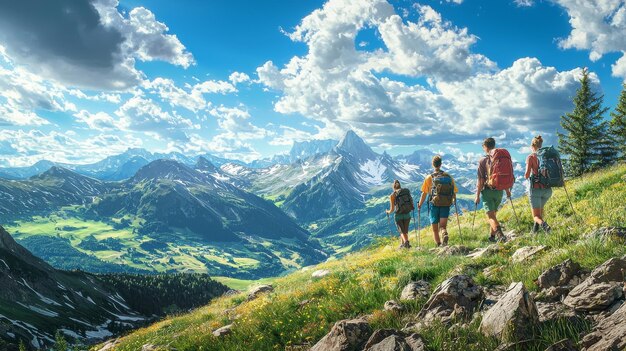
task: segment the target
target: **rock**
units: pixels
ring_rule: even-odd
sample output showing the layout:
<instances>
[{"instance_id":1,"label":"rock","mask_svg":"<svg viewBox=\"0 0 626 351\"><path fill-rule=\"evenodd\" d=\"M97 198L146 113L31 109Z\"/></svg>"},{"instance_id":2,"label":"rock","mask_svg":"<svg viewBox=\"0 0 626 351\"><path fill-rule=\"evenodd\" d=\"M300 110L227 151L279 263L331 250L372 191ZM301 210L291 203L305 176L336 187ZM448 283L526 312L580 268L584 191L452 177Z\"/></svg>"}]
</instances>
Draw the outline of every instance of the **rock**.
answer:
<instances>
[{"instance_id":1,"label":"rock","mask_svg":"<svg viewBox=\"0 0 626 351\"><path fill-rule=\"evenodd\" d=\"M550 288L540 291L536 296L534 301L552 302L556 302L561 300L563 296L568 295L570 291L575 287L571 285L566 285L564 286L550 287Z\"/></svg>"},{"instance_id":2,"label":"rock","mask_svg":"<svg viewBox=\"0 0 626 351\"><path fill-rule=\"evenodd\" d=\"M353 319L351 320L343 320L338 322L332 327L331 331L312 347L310 351L352 351L361 350L363 345L366 343L372 333L372 331L368 323L362 319Z\"/></svg>"},{"instance_id":3,"label":"rock","mask_svg":"<svg viewBox=\"0 0 626 351\"><path fill-rule=\"evenodd\" d=\"M539 321L543 323L544 322L560 319L566 319L572 321L576 318L576 313L572 308L565 305L559 302L549 303L537 302L536 305L539 317Z\"/></svg>"},{"instance_id":4,"label":"rock","mask_svg":"<svg viewBox=\"0 0 626 351\"><path fill-rule=\"evenodd\" d=\"M480 304L484 296L482 288L474 283L474 282L468 275L456 275L446 280L437 287L418 315L418 318L421 318L423 322L427 324L435 320L440 320L444 323L447 324L456 318L466 318L470 317Z\"/></svg>"},{"instance_id":5,"label":"rock","mask_svg":"<svg viewBox=\"0 0 626 351\"><path fill-rule=\"evenodd\" d=\"M313 272L311 276L312 276L313 279L319 279L324 277L330 274L331 273L330 270L329 270L323 269L325 270L317 270Z\"/></svg>"},{"instance_id":6,"label":"rock","mask_svg":"<svg viewBox=\"0 0 626 351\"><path fill-rule=\"evenodd\" d=\"M603 227L595 230L585 235L585 238L613 239L622 239L622 240L626 239L626 227Z\"/></svg>"},{"instance_id":7,"label":"rock","mask_svg":"<svg viewBox=\"0 0 626 351\"><path fill-rule=\"evenodd\" d=\"M400 300L414 300L420 298L428 298L430 295L430 291L431 287L429 283L423 280L418 281L409 283L403 289L401 293Z\"/></svg>"},{"instance_id":8,"label":"rock","mask_svg":"<svg viewBox=\"0 0 626 351\"><path fill-rule=\"evenodd\" d=\"M422 338L419 334L414 333L409 336L405 338L405 342L409 345L411 351L424 351L426 350L426 346Z\"/></svg>"},{"instance_id":9,"label":"rock","mask_svg":"<svg viewBox=\"0 0 626 351\"><path fill-rule=\"evenodd\" d=\"M112 340L105 343L98 351L114 351L117 346L119 342L119 337L118 339Z\"/></svg>"},{"instance_id":10,"label":"rock","mask_svg":"<svg viewBox=\"0 0 626 351\"><path fill-rule=\"evenodd\" d=\"M212 334L216 337L223 337L231 334L233 325L231 324L220 328L212 332Z\"/></svg>"},{"instance_id":11,"label":"rock","mask_svg":"<svg viewBox=\"0 0 626 351\"><path fill-rule=\"evenodd\" d=\"M409 351L411 350L408 344L405 342L403 337L396 335L391 335L384 339L380 342L365 350L368 351Z\"/></svg>"},{"instance_id":12,"label":"rock","mask_svg":"<svg viewBox=\"0 0 626 351\"><path fill-rule=\"evenodd\" d=\"M224 293L223 296L228 297L226 296L231 296L239 294L241 291L233 289L230 289Z\"/></svg>"},{"instance_id":13,"label":"rock","mask_svg":"<svg viewBox=\"0 0 626 351\"><path fill-rule=\"evenodd\" d=\"M304 300L303 300L298 303L298 307L301 308L302 308L310 303L311 301L310 299L306 299Z\"/></svg>"},{"instance_id":14,"label":"rock","mask_svg":"<svg viewBox=\"0 0 626 351\"><path fill-rule=\"evenodd\" d=\"M623 288L621 284L613 282L603 283L590 283L587 279L585 281L574 288L563 301L565 305L572 307L575 311L586 311L584 312L604 310L609 307L618 299L622 297L623 293Z\"/></svg>"},{"instance_id":15,"label":"rock","mask_svg":"<svg viewBox=\"0 0 626 351\"><path fill-rule=\"evenodd\" d=\"M626 349L626 304L622 304L620 308L611 315L605 318L598 323L592 331L592 332L584 337L581 342L584 351L622 350Z\"/></svg>"},{"instance_id":16,"label":"rock","mask_svg":"<svg viewBox=\"0 0 626 351\"><path fill-rule=\"evenodd\" d=\"M440 247L435 249L435 253L440 256L464 255L466 255L470 251L468 247L461 245L453 245L451 246L446 246Z\"/></svg>"},{"instance_id":17,"label":"rock","mask_svg":"<svg viewBox=\"0 0 626 351\"><path fill-rule=\"evenodd\" d=\"M383 329L379 330L376 330L371 336L362 350L369 351L385 351L390 350L425 351L425 345L421 337L417 334L413 334L407 337L403 332L392 329Z\"/></svg>"},{"instance_id":18,"label":"rock","mask_svg":"<svg viewBox=\"0 0 626 351\"><path fill-rule=\"evenodd\" d=\"M496 304L501 297L507 291L508 287L504 286L494 286L487 288L483 289L485 297L482 303L481 308L486 309Z\"/></svg>"},{"instance_id":19,"label":"rock","mask_svg":"<svg viewBox=\"0 0 626 351\"><path fill-rule=\"evenodd\" d=\"M529 335L531 335L532 328L539 323L539 317L536 305L526 289L522 282L512 283L504 294L495 305L484 314L480 327L480 331L487 336L495 336L508 341L516 341L525 339Z\"/></svg>"},{"instance_id":20,"label":"rock","mask_svg":"<svg viewBox=\"0 0 626 351\"><path fill-rule=\"evenodd\" d=\"M542 273L539 277L537 282L539 287L542 289L547 289L551 287L556 287L566 285L576 276L580 275L581 269L579 264L572 261L573 260L568 259L560 264L550 268Z\"/></svg>"},{"instance_id":21,"label":"rock","mask_svg":"<svg viewBox=\"0 0 626 351\"><path fill-rule=\"evenodd\" d=\"M371 347L377 344L386 338L392 335L403 335L403 333L393 329L380 329L375 331L374 331L365 344L363 348L363 350L367 350Z\"/></svg>"},{"instance_id":22,"label":"rock","mask_svg":"<svg viewBox=\"0 0 626 351\"><path fill-rule=\"evenodd\" d=\"M605 282L622 282L626 281L626 258L611 258L599 266L594 269L589 276L585 281L590 280L594 283Z\"/></svg>"},{"instance_id":23,"label":"rock","mask_svg":"<svg viewBox=\"0 0 626 351\"><path fill-rule=\"evenodd\" d=\"M251 290L248 294L247 299L248 301L253 300L257 298L261 295L266 293L273 292L274 290L273 286L269 285L259 285L261 286L257 286Z\"/></svg>"},{"instance_id":24,"label":"rock","mask_svg":"<svg viewBox=\"0 0 626 351\"><path fill-rule=\"evenodd\" d=\"M155 351L157 349L155 345L151 344L144 344L141 349L141 351Z\"/></svg>"},{"instance_id":25,"label":"rock","mask_svg":"<svg viewBox=\"0 0 626 351\"><path fill-rule=\"evenodd\" d=\"M546 246L542 245L538 246L531 246L523 247L515 251L511 258L513 262L521 262L526 260L546 250L547 248Z\"/></svg>"},{"instance_id":26,"label":"rock","mask_svg":"<svg viewBox=\"0 0 626 351\"><path fill-rule=\"evenodd\" d=\"M386 311L401 312L405 310L404 306L401 305L401 304L394 300L390 300L390 301L385 302L384 306L384 310Z\"/></svg>"},{"instance_id":27,"label":"rock","mask_svg":"<svg viewBox=\"0 0 626 351\"><path fill-rule=\"evenodd\" d=\"M569 339L564 339L548 347L545 351L578 351L578 349L573 342Z\"/></svg>"},{"instance_id":28,"label":"rock","mask_svg":"<svg viewBox=\"0 0 626 351\"><path fill-rule=\"evenodd\" d=\"M499 248L498 245L493 244L483 248L477 248L465 256L473 259L477 259L490 256L498 252Z\"/></svg>"}]
</instances>

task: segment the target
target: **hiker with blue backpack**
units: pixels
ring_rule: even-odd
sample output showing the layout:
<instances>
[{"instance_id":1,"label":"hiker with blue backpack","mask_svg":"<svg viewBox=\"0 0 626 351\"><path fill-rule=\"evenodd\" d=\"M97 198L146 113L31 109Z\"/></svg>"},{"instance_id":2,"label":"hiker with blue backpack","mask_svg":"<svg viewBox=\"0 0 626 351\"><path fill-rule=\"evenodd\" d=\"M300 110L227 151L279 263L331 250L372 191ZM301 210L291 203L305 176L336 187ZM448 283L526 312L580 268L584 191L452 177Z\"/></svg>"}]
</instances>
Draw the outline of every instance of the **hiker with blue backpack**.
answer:
<instances>
[{"instance_id":1,"label":"hiker with blue backpack","mask_svg":"<svg viewBox=\"0 0 626 351\"><path fill-rule=\"evenodd\" d=\"M432 164L434 172L426 177L422 186L422 194L418 206L418 213L428 196L428 203L429 217L433 232L435 242L437 246L447 246L449 237L447 230L447 224L451 206L456 203L456 194L458 190L453 178L447 173L441 170L442 162L442 158L437 155L433 157ZM442 235L442 240L440 240L440 230Z\"/></svg>"},{"instance_id":2,"label":"hiker with blue backpack","mask_svg":"<svg viewBox=\"0 0 626 351\"><path fill-rule=\"evenodd\" d=\"M564 187L564 181L562 165L558 151L551 146L543 148L543 137L537 136L532 139L531 146L532 153L527 157L526 166L525 178L529 180L529 185L528 190L534 223L532 232L536 233L541 229L548 234L551 230L551 228L544 218L544 207L552 195L552 187Z\"/></svg>"}]
</instances>

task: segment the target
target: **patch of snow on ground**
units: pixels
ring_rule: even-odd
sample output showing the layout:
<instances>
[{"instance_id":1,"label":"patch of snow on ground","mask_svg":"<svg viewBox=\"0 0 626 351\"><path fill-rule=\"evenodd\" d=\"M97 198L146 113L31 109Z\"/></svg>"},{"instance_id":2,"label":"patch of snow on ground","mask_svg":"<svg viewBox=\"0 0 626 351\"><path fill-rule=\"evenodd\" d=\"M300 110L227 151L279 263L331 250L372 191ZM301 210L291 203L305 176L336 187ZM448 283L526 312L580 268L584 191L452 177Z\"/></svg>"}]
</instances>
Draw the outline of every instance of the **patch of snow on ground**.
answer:
<instances>
[{"instance_id":1,"label":"patch of snow on ground","mask_svg":"<svg viewBox=\"0 0 626 351\"><path fill-rule=\"evenodd\" d=\"M48 317L58 317L59 315L57 312L51 311L44 308L40 308L35 306L26 305L19 302L17 302L19 305L32 311Z\"/></svg>"},{"instance_id":2,"label":"patch of snow on ground","mask_svg":"<svg viewBox=\"0 0 626 351\"><path fill-rule=\"evenodd\" d=\"M22 278L22 282L23 282L25 286L35 293L39 298L41 301L47 304L58 306L60 306L62 305L53 300L44 296L36 291L31 287L28 284L24 279L25 278Z\"/></svg>"},{"instance_id":3,"label":"patch of snow on ground","mask_svg":"<svg viewBox=\"0 0 626 351\"><path fill-rule=\"evenodd\" d=\"M384 165L378 160L369 160L364 163L360 165L360 170L362 174L361 178L362 178L365 183L369 185L377 185L381 184L385 181L384 176L387 167Z\"/></svg>"},{"instance_id":4,"label":"patch of snow on ground","mask_svg":"<svg viewBox=\"0 0 626 351\"><path fill-rule=\"evenodd\" d=\"M5 265L8 270L10 270L9 266L8 265L4 260L0 259L1 262Z\"/></svg>"},{"instance_id":5,"label":"patch of snow on ground","mask_svg":"<svg viewBox=\"0 0 626 351\"><path fill-rule=\"evenodd\" d=\"M91 297L87 297L87 301L88 301L93 304L96 305L96 304L92 299Z\"/></svg>"},{"instance_id":6,"label":"patch of snow on ground","mask_svg":"<svg viewBox=\"0 0 626 351\"><path fill-rule=\"evenodd\" d=\"M107 321L100 325L96 327L98 329L96 330L90 330L85 332L87 338L94 339L103 339L114 335L106 328L111 321L112 320L107 320Z\"/></svg>"},{"instance_id":7,"label":"patch of snow on ground","mask_svg":"<svg viewBox=\"0 0 626 351\"><path fill-rule=\"evenodd\" d=\"M81 336L75 332L74 331L62 328L60 331L67 336L71 337L75 339L82 339L82 336Z\"/></svg>"}]
</instances>

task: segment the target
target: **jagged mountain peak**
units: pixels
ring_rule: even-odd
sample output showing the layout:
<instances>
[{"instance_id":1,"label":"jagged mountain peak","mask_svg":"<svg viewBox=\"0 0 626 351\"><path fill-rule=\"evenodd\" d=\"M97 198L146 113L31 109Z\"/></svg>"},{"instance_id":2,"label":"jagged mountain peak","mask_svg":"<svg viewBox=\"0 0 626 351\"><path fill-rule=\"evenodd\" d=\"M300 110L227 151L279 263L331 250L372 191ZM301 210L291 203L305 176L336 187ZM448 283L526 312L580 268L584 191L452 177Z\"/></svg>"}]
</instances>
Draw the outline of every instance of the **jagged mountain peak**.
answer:
<instances>
[{"instance_id":1,"label":"jagged mountain peak","mask_svg":"<svg viewBox=\"0 0 626 351\"><path fill-rule=\"evenodd\" d=\"M216 166L203 156L199 156L197 161L194 167L197 170L205 172L216 172L217 170Z\"/></svg>"},{"instance_id":2,"label":"jagged mountain peak","mask_svg":"<svg viewBox=\"0 0 626 351\"><path fill-rule=\"evenodd\" d=\"M53 179L58 180L79 179L91 179L91 178L81 175L69 169L56 165L54 165L44 172L34 176L31 178L38 179Z\"/></svg>"},{"instance_id":3,"label":"jagged mountain peak","mask_svg":"<svg viewBox=\"0 0 626 351\"><path fill-rule=\"evenodd\" d=\"M197 171L177 161L169 159L160 159L153 161L139 169L135 175L131 179L132 182L138 182L146 180L159 180L163 179L178 180L190 182L200 182L204 180L204 176Z\"/></svg>"},{"instance_id":4,"label":"jagged mountain peak","mask_svg":"<svg viewBox=\"0 0 626 351\"><path fill-rule=\"evenodd\" d=\"M336 147L337 153L346 153L355 157L359 160L372 159L376 158L376 153L366 144L364 140L353 131L349 129Z\"/></svg>"}]
</instances>

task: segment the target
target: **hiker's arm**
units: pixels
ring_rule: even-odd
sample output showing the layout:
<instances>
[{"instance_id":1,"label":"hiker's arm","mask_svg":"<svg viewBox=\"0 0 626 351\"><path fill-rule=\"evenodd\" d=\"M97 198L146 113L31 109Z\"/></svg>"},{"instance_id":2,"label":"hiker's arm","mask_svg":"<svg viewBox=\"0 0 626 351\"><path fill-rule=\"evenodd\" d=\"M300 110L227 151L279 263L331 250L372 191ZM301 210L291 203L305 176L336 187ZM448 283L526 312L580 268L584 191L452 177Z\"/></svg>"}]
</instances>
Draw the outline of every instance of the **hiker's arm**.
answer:
<instances>
[{"instance_id":1,"label":"hiker's arm","mask_svg":"<svg viewBox=\"0 0 626 351\"><path fill-rule=\"evenodd\" d=\"M421 195L420 200L418 205L418 209L422 209L421 208L427 196L427 193L426 192L422 192Z\"/></svg>"},{"instance_id":2,"label":"hiker's arm","mask_svg":"<svg viewBox=\"0 0 626 351\"><path fill-rule=\"evenodd\" d=\"M386 213L389 214L393 212L394 210L394 204L395 206L393 196L392 194L390 197L390 206L389 210L386 210Z\"/></svg>"}]
</instances>

